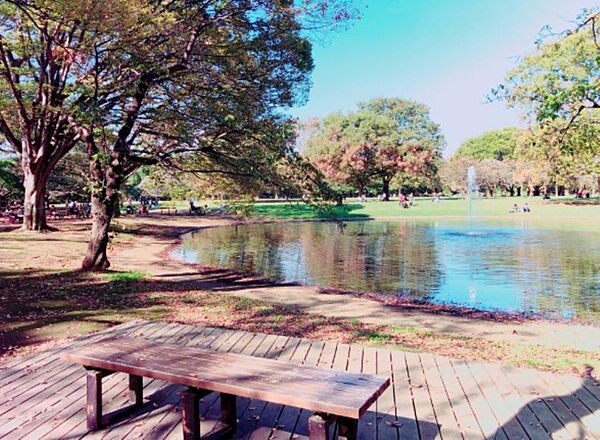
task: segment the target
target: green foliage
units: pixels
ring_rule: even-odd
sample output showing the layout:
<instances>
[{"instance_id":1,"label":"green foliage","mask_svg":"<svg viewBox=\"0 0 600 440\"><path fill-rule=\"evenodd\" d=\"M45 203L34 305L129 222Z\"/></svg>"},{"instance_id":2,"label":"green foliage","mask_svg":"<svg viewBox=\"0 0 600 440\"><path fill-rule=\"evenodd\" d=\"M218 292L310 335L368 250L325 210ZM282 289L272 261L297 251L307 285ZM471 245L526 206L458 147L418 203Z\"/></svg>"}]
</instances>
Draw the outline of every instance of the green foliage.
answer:
<instances>
[{"instance_id":1,"label":"green foliage","mask_svg":"<svg viewBox=\"0 0 600 440\"><path fill-rule=\"evenodd\" d=\"M22 197L23 193L23 188L17 162L11 159L0 159L0 206L3 206L12 202L16 201Z\"/></svg>"},{"instance_id":2,"label":"green foliage","mask_svg":"<svg viewBox=\"0 0 600 440\"><path fill-rule=\"evenodd\" d=\"M89 177L89 165L86 152L79 146L69 152L62 160L57 163L48 180L48 196L51 203L64 202L67 200L88 201L90 197L91 185Z\"/></svg>"},{"instance_id":3,"label":"green foliage","mask_svg":"<svg viewBox=\"0 0 600 440\"><path fill-rule=\"evenodd\" d=\"M377 98L364 103L360 103L358 109L373 112L376 114L388 117L395 121L397 130L398 143L403 144L412 141L423 144L439 153L445 145L445 140L441 130L440 126L431 119L429 107L424 104L415 101L396 98Z\"/></svg>"},{"instance_id":4,"label":"green foliage","mask_svg":"<svg viewBox=\"0 0 600 440\"><path fill-rule=\"evenodd\" d=\"M527 137L523 138L518 149L519 156L527 163L536 170L535 180L542 186L553 185L563 186L572 190L580 190L584 188L597 192L600 175L600 129L599 120L592 119L588 114L572 122L558 120L546 122L542 125L536 126ZM570 129L565 130L568 124Z\"/></svg>"},{"instance_id":5,"label":"green foliage","mask_svg":"<svg viewBox=\"0 0 600 440\"><path fill-rule=\"evenodd\" d=\"M107 281L115 283L129 283L142 281L146 279L148 275L141 272L135 271L127 271L123 272L109 272L101 275L101 278Z\"/></svg>"},{"instance_id":6,"label":"green foliage","mask_svg":"<svg viewBox=\"0 0 600 440\"><path fill-rule=\"evenodd\" d=\"M489 159L502 160L515 158L515 151L520 137L523 136L525 130L511 127L508 127L503 129L490 131L476 137L470 139L464 142L455 153L455 156L469 158L478 160Z\"/></svg>"},{"instance_id":7,"label":"green foliage","mask_svg":"<svg viewBox=\"0 0 600 440\"><path fill-rule=\"evenodd\" d=\"M307 143L304 153L324 175L333 186L346 193L351 188L362 194L377 182L382 185L384 193L389 194L389 185L394 177L400 186L406 177L420 176L431 176L440 157L440 150L444 142L438 125L431 121L428 108L424 105L399 99L376 99L359 105L359 111L347 115L335 113L324 118L317 132Z\"/></svg>"},{"instance_id":8,"label":"green foliage","mask_svg":"<svg viewBox=\"0 0 600 440\"><path fill-rule=\"evenodd\" d=\"M495 96L505 100L511 106L523 106L529 113L537 123L555 119L573 120L585 113L600 108L600 87L597 80L600 75L600 47L598 43L600 39L600 14L596 11L584 11L575 30L559 34L542 42L535 53L525 57L517 67L508 73L504 83L492 92Z\"/></svg>"}]
</instances>

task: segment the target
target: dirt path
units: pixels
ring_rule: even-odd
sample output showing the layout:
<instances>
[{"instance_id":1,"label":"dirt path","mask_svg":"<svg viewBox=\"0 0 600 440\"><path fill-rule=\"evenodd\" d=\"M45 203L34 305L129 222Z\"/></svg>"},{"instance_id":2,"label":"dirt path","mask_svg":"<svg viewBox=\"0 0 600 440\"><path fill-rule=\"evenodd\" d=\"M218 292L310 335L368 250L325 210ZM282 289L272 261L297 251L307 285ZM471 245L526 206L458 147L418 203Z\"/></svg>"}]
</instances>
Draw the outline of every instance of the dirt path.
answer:
<instances>
[{"instance_id":1,"label":"dirt path","mask_svg":"<svg viewBox=\"0 0 600 440\"><path fill-rule=\"evenodd\" d=\"M405 309L401 307L390 306L371 300L340 294L322 294L315 288L303 286L272 286L246 279L208 276L200 273L197 266L176 261L168 257L168 250L178 243L180 234L195 228L208 227L231 223L230 220L211 218L188 218L155 221L149 220L140 230L142 234L116 252L112 258L112 269L145 272L157 280L184 281L197 282L200 289L218 291L224 294L243 296L272 303L295 306L306 312L358 321L369 324L412 327L460 337L473 337L513 343L538 344L553 348L564 348L600 352L600 327L537 321L515 322L494 322ZM145 229L153 230L153 234L143 235ZM160 228L162 234L156 234L156 228Z\"/></svg>"}]
</instances>

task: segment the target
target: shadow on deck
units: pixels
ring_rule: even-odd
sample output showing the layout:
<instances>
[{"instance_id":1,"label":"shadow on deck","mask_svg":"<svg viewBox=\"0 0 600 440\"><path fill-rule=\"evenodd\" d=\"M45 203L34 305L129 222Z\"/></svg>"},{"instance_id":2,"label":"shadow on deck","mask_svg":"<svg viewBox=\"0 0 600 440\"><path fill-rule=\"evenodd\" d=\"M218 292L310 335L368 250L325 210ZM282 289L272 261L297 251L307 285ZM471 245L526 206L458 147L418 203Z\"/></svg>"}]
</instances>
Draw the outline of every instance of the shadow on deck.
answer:
<instances>
[{"instance_id":1,"label":"shadow on deck","mask_svg":"<svg viewBox=\"0 0 600 440\"><path fill-rule=\"evenodd\" d=\"M185 325L135 321L112 328L107 331L85 337L67 345L0 364L0 439L124 439L128 438L181 439L180 387L148 379L144 380L145 403L142 408L102 430L90 434L85 427L84 388L84 369L58 360L61 351L79 344L96 340L109 334L124 334L184 345L270 358L331 369L387 375L392 377L392 385L360 420L358 439L541 439L560 438L573 439L600 438L600 386L592 380L464 361L437 356L290 337ZM239 430L234 437L255 440L295 440L307 435L308 412L255 400L238 399ZM115 374L104 379L104 404L106 411L113 411L126 405L127 375ZM202 432L208 435L215 427L220 405L218 395L213 393L201 400Z\"/></svg>"}]
</instances>

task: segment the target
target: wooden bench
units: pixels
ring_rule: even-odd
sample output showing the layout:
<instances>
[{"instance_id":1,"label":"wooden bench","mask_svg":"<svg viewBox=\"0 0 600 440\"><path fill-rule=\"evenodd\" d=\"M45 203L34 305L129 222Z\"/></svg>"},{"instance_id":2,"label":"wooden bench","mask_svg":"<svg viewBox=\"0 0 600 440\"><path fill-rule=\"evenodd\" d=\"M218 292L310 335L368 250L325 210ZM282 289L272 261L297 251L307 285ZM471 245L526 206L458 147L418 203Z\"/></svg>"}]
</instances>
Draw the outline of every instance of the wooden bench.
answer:
<instances>
[{"instance_id":1,"label":"wooden bench","mask_svg":"<svg viewBox=\"0 0 600 440\"><path fill-rule=\"evenodd\" d=\"M218 437L232 434L237 428L236 396L297 407L315 412L307 422L310 440L328 440L331 423L337 421L337 435L352 440L356 439L358 420L391 383L388 377L333 371L262 358L162 343L138 338L119 337L102 340L63 354L61 359L83 365L87 370L87 425L90 430L96 430L110 423L110 417L102 418L102 378L113 373L120 372L129 374L129 395L135 409L143 405L143 376L189 387L182 394L183 420L183 436L185 440L200 440L200 425L199 402L202 397L212 392L221 392L221 413Z\"/></svg>"}]
</instances>

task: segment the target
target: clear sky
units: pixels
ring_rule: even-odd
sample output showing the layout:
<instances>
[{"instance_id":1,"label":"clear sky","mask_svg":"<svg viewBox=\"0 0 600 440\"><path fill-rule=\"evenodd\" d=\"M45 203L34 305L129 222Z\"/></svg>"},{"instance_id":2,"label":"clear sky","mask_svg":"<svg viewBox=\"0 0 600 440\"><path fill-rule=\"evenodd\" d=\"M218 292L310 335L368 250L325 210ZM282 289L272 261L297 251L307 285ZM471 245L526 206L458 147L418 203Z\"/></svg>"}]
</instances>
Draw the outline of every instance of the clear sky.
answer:
<instances>
[{"instance_id":1,"label":"clear sky","mask_svg":"<svg viewBox=\"0 0 600 440\"><path fill-rule=\"evenodd\" d=\"M440 124L447 141L446 157L465 140L491 129L523 125L518 110L508 110L503 103L485 103L486 96L492 88L498 85L520 56L533 52L540 29L547 23L557 30L568 28L581 10L598 4L598 0L363 0L367 5L363 12L363 17L348 30L329 36L328 41L314 44L315 69L312 77L313 85L307 105L292 110L292 114L301 119L320 117L335 111L353 111L357 103L376 97L397 97L414 99L430 106L433 119Z\"/></svg>"}]
</instances>

